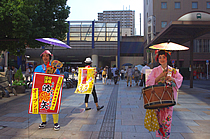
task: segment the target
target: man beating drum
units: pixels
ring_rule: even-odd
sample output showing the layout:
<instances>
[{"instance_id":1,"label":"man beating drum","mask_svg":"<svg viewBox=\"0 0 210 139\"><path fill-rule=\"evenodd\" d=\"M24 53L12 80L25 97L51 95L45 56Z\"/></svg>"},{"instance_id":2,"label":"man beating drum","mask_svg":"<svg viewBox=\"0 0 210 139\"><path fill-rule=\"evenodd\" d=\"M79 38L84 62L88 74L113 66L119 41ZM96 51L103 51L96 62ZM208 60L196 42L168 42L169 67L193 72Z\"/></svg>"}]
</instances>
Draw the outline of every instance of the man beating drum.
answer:
<instances>
[{"instance_id":1,"label":"man beating drum","mask_svg":"<svg viewBox=\"0 0 210 139\"><path fill-rule=\"evenodd\" d=\"M163 50L156 50L156 61L158 61L160 65L159 66L154 68L148 77L147 81L146 82L147 86L149 86L161 84L168 84L173 87L174 97L175 101L176 100L177 94L177 89L180 88L182 83L183 79L182 75L173 68L171 67L167 64L170 59L170 52ZM159 125L159 129L156 132L156 136L161 138L162 139L167 139L170 137L172 118L173 110L173 106L169 107L161 108L156 109L156 112Z\"/></svg>"}]
</instances>

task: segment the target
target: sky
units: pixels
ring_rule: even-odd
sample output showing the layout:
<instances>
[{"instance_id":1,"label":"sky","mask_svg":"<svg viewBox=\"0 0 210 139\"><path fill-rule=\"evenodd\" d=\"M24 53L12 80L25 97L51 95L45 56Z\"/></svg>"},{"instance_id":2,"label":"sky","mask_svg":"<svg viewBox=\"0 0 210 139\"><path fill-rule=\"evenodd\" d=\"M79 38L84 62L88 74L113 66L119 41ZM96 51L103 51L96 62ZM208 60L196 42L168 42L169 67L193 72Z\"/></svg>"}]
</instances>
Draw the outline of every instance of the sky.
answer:
<instances>
[{"instance_id":1,"label":"sky","mask_svg":"<svg viewBox=\"0 0 210 139\"><path fill-rule=\"evenodd\" d=\"M67 3L68 6L71 7L70 10L71 12L67 21L83 21L85 20L92 21L95 19L97 22L98 18L98 13L102 13L103 11L114 10L123 10L123 6L124 8L124 10L130 10L128 9L135 11L135 21L136 35L140 35L140 12L141 14L141 35L143 35L143 0L68 0Z\"/></svg>"}]
</instances>

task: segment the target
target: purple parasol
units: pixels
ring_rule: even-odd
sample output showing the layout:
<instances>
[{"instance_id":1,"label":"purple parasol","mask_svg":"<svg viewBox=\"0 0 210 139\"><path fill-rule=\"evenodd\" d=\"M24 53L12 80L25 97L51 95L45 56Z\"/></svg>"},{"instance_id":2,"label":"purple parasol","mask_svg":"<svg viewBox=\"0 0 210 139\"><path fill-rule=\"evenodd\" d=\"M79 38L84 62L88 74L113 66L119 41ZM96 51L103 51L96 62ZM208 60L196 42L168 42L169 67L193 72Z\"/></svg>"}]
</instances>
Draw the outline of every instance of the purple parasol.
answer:
<instances>
[{"instance_id":1,"label":"purple parasol","mask_svg":"<svg viewBox=\"0 0 210 139\"><path fill-rule=\"evenodd\" d=\"M35 40L45 43L56 46L66 47L67 48L72 48L63 42L55 38L38 38L40 39L35 39Z\"/></svg>"}]
</instances>

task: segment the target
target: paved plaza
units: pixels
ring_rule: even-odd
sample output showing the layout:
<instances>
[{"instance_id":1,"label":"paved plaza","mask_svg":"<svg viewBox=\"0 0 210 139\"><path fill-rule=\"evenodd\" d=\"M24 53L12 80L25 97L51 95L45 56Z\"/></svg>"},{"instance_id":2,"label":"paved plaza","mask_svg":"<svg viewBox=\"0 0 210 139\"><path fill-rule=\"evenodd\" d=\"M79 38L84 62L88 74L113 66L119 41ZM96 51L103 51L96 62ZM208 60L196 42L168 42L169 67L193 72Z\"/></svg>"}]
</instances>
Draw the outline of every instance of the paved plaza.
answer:
<instances>
[{"instance_id":1,"label":"paved plaza","mask_svg":"<svg viewBox=\"0 0 210 139\"><path fill-rule=\"evenodd\" d=\"M84 111L84 95L74 94L74 88L68 89L63 89L61 108L59 118L59 123L61 127L59 131L54 131L53 128L52 115L48 115L48 122L45 129L38 129L38 126L41 122L40 116L36 115L28 114L29 101L30 97L30 89L27 89L26 94L19 94L16 96L11 95L11 97L0 99L0 139L24 139L28 138L33 139L39 138L68 139L120 139L156 139L155 132L150 132L144 128L144 118L146 110L143 107L143 99L139 100L142 87L137 86L127 87L125 81L120 81L118 85L104 85L99 81L96 82L96 89L99 100L99 105L104 105L104 109L97 111L91 95L89 105L92 109L88 111ZM187 85L182 85L179 91L178 100L178 104L174 107L171 136L170 139L205 139L210 138L210 90L198 88L197 87L191 88Z\"/></svg>"}]
</instances>

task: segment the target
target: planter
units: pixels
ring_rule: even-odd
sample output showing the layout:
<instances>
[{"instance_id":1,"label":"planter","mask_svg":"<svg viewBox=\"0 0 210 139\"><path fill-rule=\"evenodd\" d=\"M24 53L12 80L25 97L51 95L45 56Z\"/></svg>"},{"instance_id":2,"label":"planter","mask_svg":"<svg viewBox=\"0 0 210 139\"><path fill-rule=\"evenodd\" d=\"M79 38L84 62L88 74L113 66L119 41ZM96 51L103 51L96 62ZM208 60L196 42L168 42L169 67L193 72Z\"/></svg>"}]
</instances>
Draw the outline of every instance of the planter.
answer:
<instances>
[{"instance_id":1,"label":"planter","mask_svg":"<svg viewBox=\"0 0 210 139\"><path fill-rule=\"evenodd\" d=\"M25 93L25 86L17 86L13 87L15 88L17 94L20 94Z\"/></svg>"}]
</instances>

